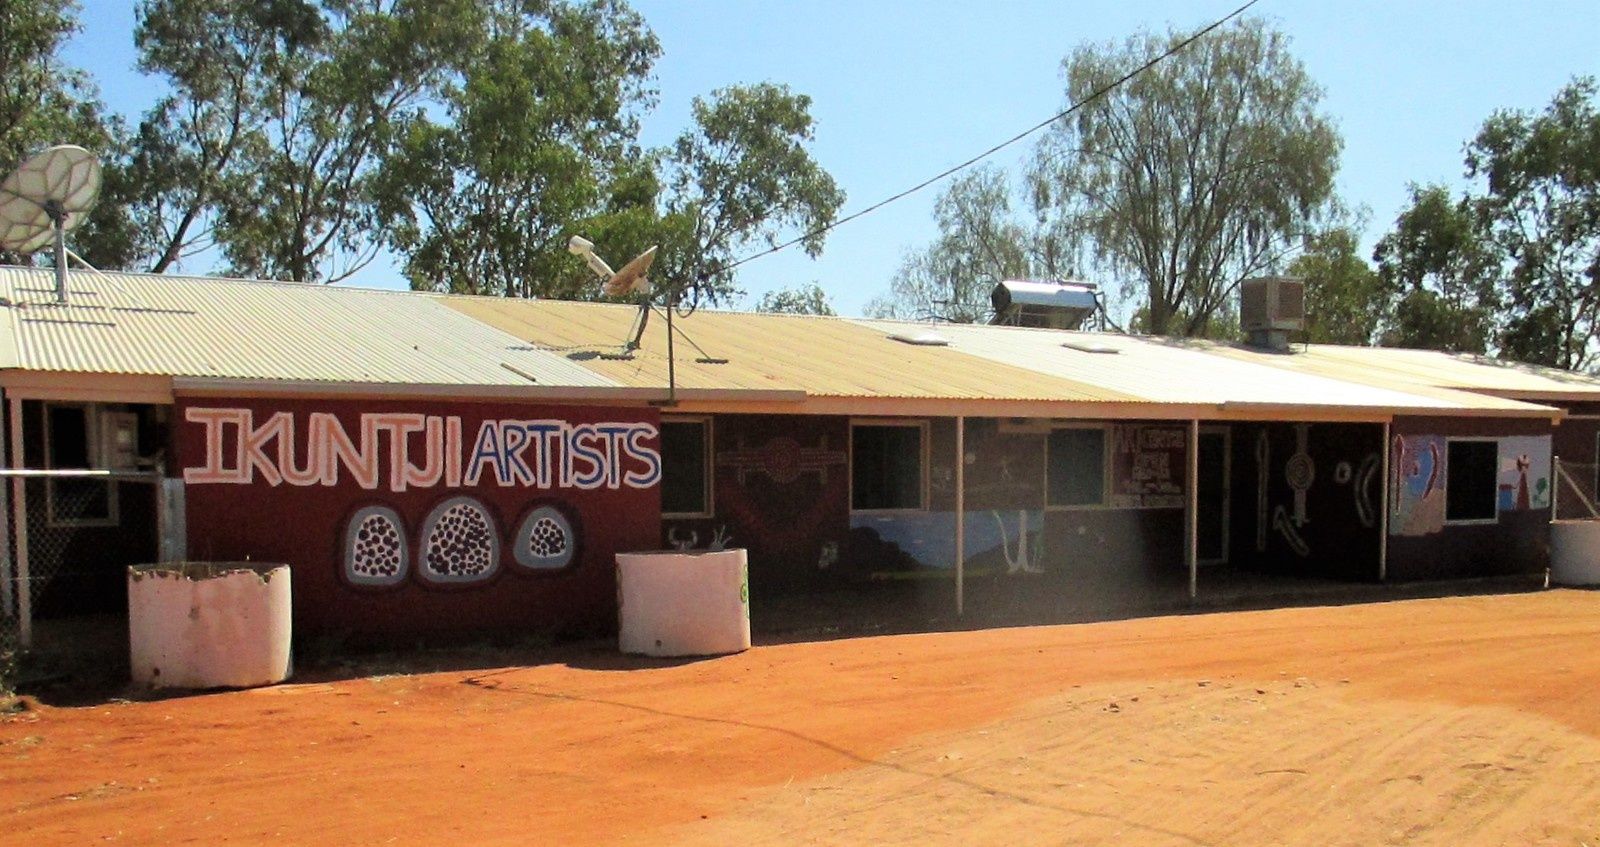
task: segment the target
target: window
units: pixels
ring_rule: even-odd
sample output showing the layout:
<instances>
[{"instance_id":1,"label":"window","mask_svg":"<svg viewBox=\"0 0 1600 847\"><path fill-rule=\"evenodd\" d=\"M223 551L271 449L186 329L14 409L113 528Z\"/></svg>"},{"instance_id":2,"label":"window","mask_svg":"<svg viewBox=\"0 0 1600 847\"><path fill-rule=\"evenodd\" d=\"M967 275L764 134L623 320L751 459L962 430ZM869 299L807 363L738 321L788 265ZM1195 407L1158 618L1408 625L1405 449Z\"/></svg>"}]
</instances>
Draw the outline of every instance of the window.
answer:
<instances>
[{"instance_id":1,"label":"window","mask_svg":"<svg viewBox=\"0 0 1600 847\"><path fill-rule=\"evenodd\" d=\"M1049 435L1047 455L1047 504L1051 506L1101 506L1105 501L1106 475L1106 429L1102 427L1054 428Z\"/></svg>"},{"instance_id":2,"label":"window","mask_svg":"<svg viewBox=\"0 0 1600 847\"><path fill-rule=\"evenodd\" d=\"M102 465L97 437L101 418L98 407L90 405L46 404L44 408L45 426L45 467L52 470L92 469ZM113 526L119 524L117 489L115 481L104 477L46 477L48 520L52 525Z\"/></svg>"},{"instance_id":3,"label":"window","mask_svg":"<svg viewBox=\"0 0 1600 847\"><path fill-rule=\"evenodd\" d=\"M705 418L683 419L663 419L661 426L662 479L662 512L665 517L710 517L712 512L710 457L711 453L710 420Z\"/></svg>"},{"instance_id":4,"label":"window","mask_svg":"<svg viewBox=\"0 0 1600 847\"><path fill-rule=\"evenodd\" d=\"M926 508L925 491L925 423L853 424L851 433L851 509L856 510L918 510Z\"/></svg>"},{"instance_id":5,"label":"window","mask_svg":"<svg viewBox=\"0 0 1600 847\"><path fill-rule=\"evenodd\" d=\"M1498 480L1498 442L1493 440L1451 440L1448 444L1446 472L1446 522L1493 521L1497 515Z\"/></svg>"}]
</instances>

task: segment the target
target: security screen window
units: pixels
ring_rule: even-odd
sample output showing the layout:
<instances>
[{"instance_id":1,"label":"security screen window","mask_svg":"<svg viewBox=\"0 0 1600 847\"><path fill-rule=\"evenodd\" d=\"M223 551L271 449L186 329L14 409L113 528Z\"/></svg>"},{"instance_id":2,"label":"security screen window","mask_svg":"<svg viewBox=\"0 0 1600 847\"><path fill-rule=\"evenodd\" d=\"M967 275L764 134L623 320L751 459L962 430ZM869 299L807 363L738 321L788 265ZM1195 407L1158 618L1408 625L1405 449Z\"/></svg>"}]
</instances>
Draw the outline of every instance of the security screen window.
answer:
<instances>
[{"instance_id":1,"label":"security screen window","mask_svg":"<svg viewBox=\"0 0 1600 847\"><path fill-rule=\"evenodd\" d=\"M1498 443L1493 440L1454 440L1449 442L1446 471L1446 521L1493 521L1497 515L1497 485Z\"/></svg>"},{"instance_id":2,"label":"security screen window","mask_svg":"<svg viewBox=\"0 0 1600 847\"><path fill-rule=\"evenodd\" d=\"M115 482L102 478L77 478L67 477L46 477L48 520L54 525L115 525L117 521L117 502ZM80 470L94 468L93 439L97 418L91 406L47 404L45 408L46 428L46 468L53 470Z\"/></svg>"},{"instance_id":3,"label":"security screen window","mask_svg":"<svg viewBox=\"0 0 1600 847\"><path fill-rule=\"evenodd\" d=\"M923 426L914 424L857 424L852 427L852 508L859 511L874 510L919 510L924 508Z\"/></svg>"},{"instance_id":4,"label":"security screen window","mask_svg":"<svg viewBox=\"0 0 1600 847\"><path fill-rule=\"evenodd\" d=\"M662 511L665 516L688 517L708 517L711 513L709 474L709 421L704 419L686 419L682 420L663 420L661 425L662 483Z\"/></svg>"},{"instance_id":5,"label":"security screen window","mask_svg":"<svg viewBox=\"0 0 1600 847\"><path fill-rule=\"evenodd\" d=\"M1106 429L1099 427L1085 428L1064 428L1051 430L1048 443L1047 477L1048 481L1047 502L1049 506L1099 506L1104 504L1106 463Z\"/></svg>"}]
</instances>

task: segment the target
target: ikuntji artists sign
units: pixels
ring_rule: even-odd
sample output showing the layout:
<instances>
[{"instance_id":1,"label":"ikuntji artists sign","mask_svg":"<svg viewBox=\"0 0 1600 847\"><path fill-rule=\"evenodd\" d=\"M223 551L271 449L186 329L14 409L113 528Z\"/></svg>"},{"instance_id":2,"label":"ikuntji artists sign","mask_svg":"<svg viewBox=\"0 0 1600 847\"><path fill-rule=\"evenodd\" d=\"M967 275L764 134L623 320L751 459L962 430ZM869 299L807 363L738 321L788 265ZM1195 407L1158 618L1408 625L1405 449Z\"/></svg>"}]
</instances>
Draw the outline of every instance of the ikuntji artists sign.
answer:
<instances>
[{"instance_id":1,"label":"ikuntji artists sign","mask_svg":"<svg viewBox=\"0 0 1600 847\"><path fill-rule=\"evenodd\" d=\"M335 414L314 411L300 416L283 410L258 417L250 408L186 407L185 421L203 427L204 464L183 469L186 484L336 486L346 479L360 488L374 490L385 484L389 490L474 487L481 484L542 489L647 489L659 484L662 466L659 451L648 443L657 440L658 427L646 422L607 422L577 423L556 419L485 419L469 434L460 416L391 412L359 414L359 425L349 430Z\"/></svg>"},{"instance_id":2,"label":"ikuntji artists sign","mask_svg":"<svg viewBox=\"0 0 1600 847\"><path fill-rule=\"evenodd\" d=\"M614 554L659 546L662 462L659 413L656 409L485 401L230 397L178 399L171 443L184 481L187 555L203 560L286 562L292 567L296 630L379 635L505 627L519 631L591 630L615 620Z\"/></svg>"}]
</instances>

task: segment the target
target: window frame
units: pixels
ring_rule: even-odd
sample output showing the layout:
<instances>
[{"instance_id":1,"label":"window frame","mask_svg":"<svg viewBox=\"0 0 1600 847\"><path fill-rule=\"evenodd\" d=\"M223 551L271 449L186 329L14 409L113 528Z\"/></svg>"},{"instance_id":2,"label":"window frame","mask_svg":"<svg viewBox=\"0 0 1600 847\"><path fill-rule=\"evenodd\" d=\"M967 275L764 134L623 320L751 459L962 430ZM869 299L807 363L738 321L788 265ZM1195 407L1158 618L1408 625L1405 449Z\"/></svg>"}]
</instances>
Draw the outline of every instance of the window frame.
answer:
<instances>
[{"instance_id":1,"label":"window frame","mask_svg":"<svg viewBox=\"0 0 1600 847\"><path fill-rule=\"evenodd\" d=\"M667 424L700 424L702 428L702 469L704 499L702 512L667 512L663 504L662 518L675 520L696 519L709 519L715 517L715 497L714 448L715 444L714 419L709 415L674 415L662 417L662 446L665 447L665 436L664 429Z\"/></svg>"},{"instance_id":2,"label":"window frame","mask_svg":"<svg viewBox=\"0 0 1600 847\"><path fill-rule=\"evenodd\" d=\"M849 422L849 436L846 449L849 460L849 510L851 514L878 515L924 513L930 510L931 455L930 421L924 418L851 418ZM918 454L919 472L919 502L917 506L874 509L857 507L855 502L856 476L854 443L857 426L914 428L918 430L919 446Z\"/></svg>"},{"instance_id":3,"label":"window frame","mask_svg":"<svg viewBox=\"0 0 1600 847\"><path fill-rule=\"evenodd\" d=\"M1044 491L1044 507L1046 511L1089 511L1110 509L1111 469L1111 449L1114 424L1091 422L1053 423L1045 437ZM1101 430L1102 434L1101 465L1101 489L1099 502L1084 504L1057 504L1051 502L1051 436L1058 430L1081 430L1085 429Z\"/></svg>"},{"instance_id":4,"label":"window frame","mask_svg":"<svg viewBox=\"0 0 1600 847\"><path fill-rule=\"evenodd\" d=\"M101 440L104 410L102 404L81 402L43 401L41 414L43 454L42 461L45 470L91 470L104 469L103 445ZM53 459L53 449L51 443L51 411L58 408L75 408L84 410L87 468L56 468ZM107 511L105 517L68 517L59 515L57 508L57 476L47 475L45 479L46 525L53 527L120 527L119 484L111 477L101 481L85 477L84 482L101 482L106 488Z\"/></svg>"},{"instance_id":5,"label":"window frame","mask_svg":"<svg viewBox=\"0 0 1600 847\"><path fill-rule=\"evenodd\" d=\"M1494 525L1499 523L1499 459L1500 439L1492 436L1452 436L1446 438L1445 467L1445 503L1444 526ZM1452 519L1449 515L1450 491L1452 486L1453 476L1450 460L1450 446L1458 442L1485 443L1494 445L1495 455L1492 478L1494 482L1490 489L1492 516L1485 518L1462 518Z\"/></svg>"}]
</instances>

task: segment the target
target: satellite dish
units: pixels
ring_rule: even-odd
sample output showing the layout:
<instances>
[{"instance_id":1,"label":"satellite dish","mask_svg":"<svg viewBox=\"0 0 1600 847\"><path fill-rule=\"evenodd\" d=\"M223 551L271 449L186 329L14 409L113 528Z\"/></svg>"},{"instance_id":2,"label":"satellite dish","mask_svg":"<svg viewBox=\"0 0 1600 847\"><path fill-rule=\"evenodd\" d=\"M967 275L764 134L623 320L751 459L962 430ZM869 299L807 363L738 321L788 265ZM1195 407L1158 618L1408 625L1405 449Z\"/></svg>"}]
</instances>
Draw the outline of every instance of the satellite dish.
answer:
<instances>
[{"instance_id":1,"label":"satellite dish","mask_svg":"<svg viewBox=\"0 0 1600 847\"><path fill-rule=\"evenodd\" d=\"M0 183L0 248L21 253L34 253L54 240L58 301L66 302L66 256L64 234L79 224L95 202L101 181L101 167L92 153L75 145L58 145L30 158Z\"/></svg>"},{"instance_id":2,"label":"satellite dish","mask_svg":"<svg viewBox=\"0 0 1600 847\"><path fill-rule=\"evenodd\" d=\"M646 274L654 259L658 246L653 246L629 262L619 271L613 272L609 265L593 251L594 244L579 236L573 236L568 243L569 252L582 256L588 265L602 280L602 292L608 296L616 296L648 289L649 283Z\"/></svg>"},{"instance_id":3,"label":"satellite dish","mask_svg":"<svg viewBox=\"0 0 1600 847\"><path fill-rule=\"evenodd\" d=\"M653 262L658 246L653 246L632 260L603 284L602 289L607 296L616 296L631 292L647 290L650 283L645 275Z\"/></svg>"}]
</instances>

